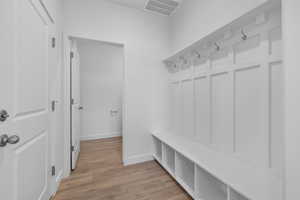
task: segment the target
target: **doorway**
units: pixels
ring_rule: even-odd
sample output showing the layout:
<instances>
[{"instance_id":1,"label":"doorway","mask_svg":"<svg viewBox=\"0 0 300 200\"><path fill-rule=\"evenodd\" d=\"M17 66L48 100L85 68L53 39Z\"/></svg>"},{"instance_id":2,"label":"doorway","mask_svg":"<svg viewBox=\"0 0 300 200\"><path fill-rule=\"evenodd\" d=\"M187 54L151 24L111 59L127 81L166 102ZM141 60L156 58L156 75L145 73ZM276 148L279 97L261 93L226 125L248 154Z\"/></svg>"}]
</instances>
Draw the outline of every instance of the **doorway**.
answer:
<instances>
[{"instance_id":1,"label":"doorway","mask_svg":"<svg viewBox=\"0 0 300 200\"><path fill-rule=\"evenodd\" d=\"M73 37L71 40L70 67L70 122L71 162L71 169L75 171L77 161L80 154L80 141L94 140L117 137L122 137L123 122L123 99L124 77L124 46L119 44L98 41L89 39L77 38Z\"/></svg>"}]
</instances>

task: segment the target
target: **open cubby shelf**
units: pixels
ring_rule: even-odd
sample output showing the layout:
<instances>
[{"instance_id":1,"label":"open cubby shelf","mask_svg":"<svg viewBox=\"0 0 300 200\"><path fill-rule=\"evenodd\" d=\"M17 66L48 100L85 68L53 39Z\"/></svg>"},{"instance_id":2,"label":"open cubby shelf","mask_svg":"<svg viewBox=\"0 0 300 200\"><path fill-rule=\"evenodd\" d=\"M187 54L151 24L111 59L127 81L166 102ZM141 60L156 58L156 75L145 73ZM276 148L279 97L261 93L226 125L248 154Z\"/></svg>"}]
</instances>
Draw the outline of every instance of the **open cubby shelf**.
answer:
<instances>
[{"instance_id":1,"label":"open cubby shelf","mask_svg":"<svg viewBox=\"0 0 300 200\"><path fill-rule=\"evenodd\" d=\"M165 144L163 144L163 160L164 164L170 173L174 175L175 173L175 152L172 148Z\"/></svg>"},{"instance_id":2,"label":"open cubby shelf","mask_svg":"<svg viewBox=\"0 0 300 200\"><path fill-rule=\"evenodd\" d=\"M196 184L195 182L196 188L196 195L202 200L227 200L227 186L222 182L201 168L197 166L196 171Z\"/></svg>"},{"instance_id":3,"label":"open cubby shelf","mask_svg":"<svg viewBox=\"0 0 300 200\"><path fill-rule=\"evenodd\" d=\"M153 141L154 145L154 155L155 159L159 160L160 162L162 159L162 144L160 140L154 137Z\"/></svg>"},{"instance_id":4,"label":"open cubby shelf","mask_svg":"<svg viewBox=\"0 0 300 200\"><path fill-rule=\"evenodd\" d=\"M176 152L175 155L175 173L176 177L184 183L184 187L188 190L192 192L194 191L195 173L195 167L194 163L179 153Z\"/></svg>"},{"instance_id":5,"label":"open cubby shelf","mask_svg":"<svg viewBox=\"0 0 300 200\"><path fill-rule=\"evenodd\" d=\"M214 151L205 146L203 146L199 143L174 134L153 132L154 149L154 157L185 190L196 200L276 200L281 198L276 196L280 194L280 179L268 170L260 168L254 168L246 163L241 161L238 159L220 152Z\"/></svg>"}]
</instances>

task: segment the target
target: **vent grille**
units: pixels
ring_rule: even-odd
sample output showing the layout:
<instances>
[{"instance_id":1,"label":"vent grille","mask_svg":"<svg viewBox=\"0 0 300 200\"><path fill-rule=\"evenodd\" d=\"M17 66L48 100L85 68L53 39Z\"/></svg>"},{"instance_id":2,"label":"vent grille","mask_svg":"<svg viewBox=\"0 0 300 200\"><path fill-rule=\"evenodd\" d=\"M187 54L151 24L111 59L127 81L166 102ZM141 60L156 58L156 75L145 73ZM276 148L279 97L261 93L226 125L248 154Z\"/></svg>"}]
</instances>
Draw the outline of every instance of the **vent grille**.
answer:
<instances>
[{"instance_id":1,"label":"vent grille","mask_svg":"<svg viewBox=\"0 0 300 200\"><path fill-rule=\"evenodd\" d=\"M169 16L177 9L180 3L179 0L149 0L146 5L145 7L145 11L146 10L157 13L164 15Z\"/></svg>"}]
</instances>

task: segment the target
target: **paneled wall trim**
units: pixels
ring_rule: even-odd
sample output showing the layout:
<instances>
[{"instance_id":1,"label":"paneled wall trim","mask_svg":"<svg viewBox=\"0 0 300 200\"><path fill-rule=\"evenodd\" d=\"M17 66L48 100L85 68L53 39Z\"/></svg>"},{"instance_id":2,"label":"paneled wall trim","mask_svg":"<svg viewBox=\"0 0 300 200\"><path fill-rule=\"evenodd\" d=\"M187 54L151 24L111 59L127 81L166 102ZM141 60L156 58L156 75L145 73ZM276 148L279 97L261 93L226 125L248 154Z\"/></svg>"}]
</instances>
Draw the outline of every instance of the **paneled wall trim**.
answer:
<instances>
[{"instance_id":1,"label":"paneled wall trim","mask_svg":"<svg viewBox=\"0 0 300 200\"><path fill-rule=\"evenodd\" d=\"M277 1L270 1L235 21L164 61L169 71L170 77L169 85L172 110L170 117L172 123L169 131L153 133L156 151L154 156L187 190L196 199L223 199L242 200L246 199L257 200L282 200L283 194L283 73L281 50L281 7ZM205 190L208 186L214 189ZM218 198L213 195L219 194Z\"/></svg>"}]
</instances>

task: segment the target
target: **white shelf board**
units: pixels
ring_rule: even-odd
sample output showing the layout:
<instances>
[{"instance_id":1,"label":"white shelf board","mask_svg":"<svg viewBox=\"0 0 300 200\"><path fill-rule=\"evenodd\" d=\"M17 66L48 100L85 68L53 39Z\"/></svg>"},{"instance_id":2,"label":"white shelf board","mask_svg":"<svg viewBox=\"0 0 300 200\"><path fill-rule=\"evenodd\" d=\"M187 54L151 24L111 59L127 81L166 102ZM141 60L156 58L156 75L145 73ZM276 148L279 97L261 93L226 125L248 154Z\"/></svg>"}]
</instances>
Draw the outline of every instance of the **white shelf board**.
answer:
<instances>
[{"instance_id":1,"label":"white shelf board","mask_svg":"<svg viewBox=\"0 0 300 200\"><path fill-rule=\"evenodd\" d=\"M281 200L281 187L282 183L280 179L273 174L272 174L270 169L256 168L245 163L232 156L219 152L214 151L204 146L197 142L172 134L166 132L162 133L154 132L151 134L187 158L191 160L197 165L205 170L226 184L250 199L259 200Z\"/></svg>"}]
</instances>

